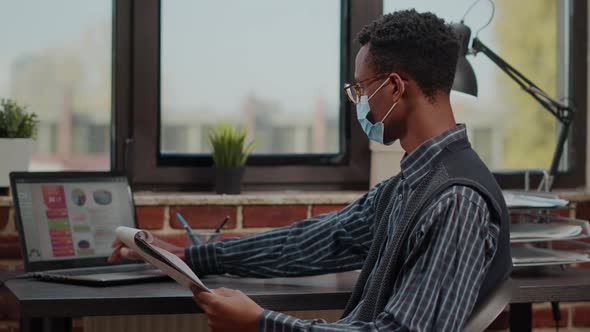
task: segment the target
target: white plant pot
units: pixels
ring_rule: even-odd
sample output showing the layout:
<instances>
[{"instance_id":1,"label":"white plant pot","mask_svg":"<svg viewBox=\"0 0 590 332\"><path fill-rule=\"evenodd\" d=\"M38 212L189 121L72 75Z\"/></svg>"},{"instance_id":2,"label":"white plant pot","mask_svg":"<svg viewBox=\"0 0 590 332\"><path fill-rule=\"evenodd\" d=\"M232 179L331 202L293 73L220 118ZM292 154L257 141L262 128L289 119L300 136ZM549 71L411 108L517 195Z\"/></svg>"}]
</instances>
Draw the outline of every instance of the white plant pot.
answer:
<instances>
[{"instance_id":1,"label":"white plant pot","mask_svg":"<svg viewBox=\"0 0 590 332\"><path fill-rule=\"evenodd\" d=\"M0 138L0 187L9 187L10 184L9 173L13 171L28 171L30 162L32 155L33 140L30 138Z\"/></svg>"}]
</instances>

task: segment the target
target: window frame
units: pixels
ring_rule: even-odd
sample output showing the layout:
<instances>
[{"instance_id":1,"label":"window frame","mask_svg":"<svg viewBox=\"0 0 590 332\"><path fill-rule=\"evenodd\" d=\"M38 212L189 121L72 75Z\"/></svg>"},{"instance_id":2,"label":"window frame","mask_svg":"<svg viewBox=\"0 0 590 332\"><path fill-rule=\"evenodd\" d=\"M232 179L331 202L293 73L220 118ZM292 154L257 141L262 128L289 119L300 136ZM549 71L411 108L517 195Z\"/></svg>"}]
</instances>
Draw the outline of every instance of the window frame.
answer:
<instances>
[{"instance_id":1,"label":"window frame","mask_svg":"<svg viewBox=\"0 0 590 332\"><path fill-rule=\"evenodd\" d=\"M172 190L201 190L210 191L213 187L214 172L210 162L172 158L164 162L158 159L159 141L160 31L160 0L118 0L113 2L114 17L113 40L113 100L111 164L113 170L126 171L134 187L139 189ZM277 155L272 158L252 158L247 168L244 180L244 190L292 189L311 190L366 190L369 184L370 168L370 153L368 141L357 122L353 109L342 94L341 105L343 134L344 154L335 160L333 155L319 157L315 160ZM554 188L561 189L586 187L587 105L588 5L586 1L570 1L571 9L569 52L569 89L577 110L567 145L570 169L559 172L554 181ZM354 58L360 46L352 40L360 28L382 14L383 1L342 0L343 22L341 42L347 49L342 53L341 82L354 78ZM494 174L503 189L524 188L524 175ZM540 182L540 176L531 175L531 185Z\"/></svg>"},{"instance_id":2,"label":"window frame","mask_svg":"<svg viewBox=\"0 0 590 332\"><path fill-rule=\"evenodd\" d=\"M142 0L140 5L136 2L122 9L130 10L131 36L128 58L117 63L117 68L122 69L129 64L131 69L131 77L123 77L122 86L116 90L125 95L125 87L130 86L127 95L116 99L118 109L125 109L130 101L131 118L121 115L117 117L120 126L129 120L127 133L119 131L117 135L126 134L116 143L117 167L125 167L135 188L171 190L212 190L214 173L211 157L168 157L164 159L159 156L160 140L159 124L160 120L160 22L161 0ZM322 190L364 190L368 188L370 172L370 155L368 141L357 122L352 108L341 93L341 139L344 149L341 155L288 155L254 156L249 160L243 182L245 190L289 189ZM346 48L342 52L340 82L354 78L354 58L360 47L354 40L355 33L363 26L381 15L382 1L370 2L359 0L342 0L342 23L341 44ZM120 42L124 44L125 36Z\"/></svg>"},{"instance_id":3,"label":"window frame","mask_svg":"<svg viewBox=\"0 0 590 332\"><path fill-rule=\"evenodd\" d=\"M131 91L132 77L131 73L132 53L132 16L133 0L113 0L113 25L112 34L113 48L112 75L113 75L111 111L111 127L110 131L111 139L111 170L122 172L126 172L127 176L131 173L130 162L130 144L133 131L132 130L131 119L132 115L131 108Z\"/></svg>"}]
</instances>

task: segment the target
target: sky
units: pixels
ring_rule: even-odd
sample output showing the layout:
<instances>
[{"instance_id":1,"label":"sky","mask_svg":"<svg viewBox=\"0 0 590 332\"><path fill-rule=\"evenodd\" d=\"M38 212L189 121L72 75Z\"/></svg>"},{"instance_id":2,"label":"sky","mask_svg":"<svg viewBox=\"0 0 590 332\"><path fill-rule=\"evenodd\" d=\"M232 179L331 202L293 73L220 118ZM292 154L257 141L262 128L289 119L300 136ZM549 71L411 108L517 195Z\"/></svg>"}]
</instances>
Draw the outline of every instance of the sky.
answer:
<instances>
[{"instance_id":1,"label":"sky","mask_svg":"<svg viewBox=\"0 0 590 332\"><path fill-rule=\"evenodd\" d=\"M212 1L176 0L162 2L162 48L163 104L172 108L185 109L203 101L221 112L239 110L243 101L251 94L278 102L283 109L294 111L312 110L317 96L336 104L341 90L339 77L340 55L340 0L310 0L288 1L266 0L247 1L239 0Z\"/></svg>"},{"instance_id":2,"label":"sky","mask_svg":"<svg viewBox=\"0 0 590 332\"><path fill-rule=\"evenodd\" d=\"M62 46L68 46L79 40L83 28L88 28L98 23L111 22L112 10L112 5L110 1L53 0L49 1L27 0L0 0L2 7L0 26L0 38L3 44L0 50L0 95L7 96L9 92L10 74L10 67L15 58L20 56L34 54L51 47ZM105 56L109 56L111 50L105 50ZM106 29L105 33L110 33L110 29Z\"/></svg>"}]
</instances>

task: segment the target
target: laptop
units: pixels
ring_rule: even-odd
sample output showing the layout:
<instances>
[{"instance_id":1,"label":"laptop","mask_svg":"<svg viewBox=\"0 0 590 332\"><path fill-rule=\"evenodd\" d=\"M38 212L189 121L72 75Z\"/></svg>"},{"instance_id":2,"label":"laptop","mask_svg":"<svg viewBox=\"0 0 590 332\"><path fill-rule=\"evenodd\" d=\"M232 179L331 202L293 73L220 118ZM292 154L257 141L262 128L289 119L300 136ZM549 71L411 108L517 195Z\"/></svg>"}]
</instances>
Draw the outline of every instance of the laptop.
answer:
<instances>
[{"instance_id":1,"label":"laptop","mask_svg":"<svg viewBox=\"0 0 590 332\"><path fill-rule=\"evenodd\" d=\"M168 277L162 272L143 262L133 261L125 261L118 264L109 264L106 260L113 251L111 245L115 239L115 228L119 226L137 227L132 193L126 175L108 172L12 172L10 176L15 212L26 276L43 280L99 286L104 286L164 279Z\"/></svg>"}]
</instances>

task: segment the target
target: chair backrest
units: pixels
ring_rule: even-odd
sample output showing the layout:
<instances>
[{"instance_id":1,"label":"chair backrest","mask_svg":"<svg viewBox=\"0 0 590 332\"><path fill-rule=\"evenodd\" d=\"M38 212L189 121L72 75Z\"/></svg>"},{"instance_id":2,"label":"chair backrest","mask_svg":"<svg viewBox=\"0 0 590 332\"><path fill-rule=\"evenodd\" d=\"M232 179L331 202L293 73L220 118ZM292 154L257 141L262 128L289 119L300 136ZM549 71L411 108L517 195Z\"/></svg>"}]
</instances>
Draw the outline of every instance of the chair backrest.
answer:
<instances>
[{"instance_id":1,"label":"chair backrest","mask_svg":"<svg viewBox=\"0 0 590 332\"><path fill-rule=\"evenodd\" d=\"M474 309L464 328L464 332L482 332L494 321L510 302L514 288L513 280L509 278L503 282L482 301Z\"/></svg>"}]
</instances>

